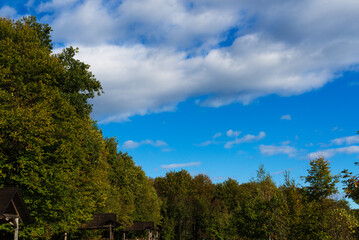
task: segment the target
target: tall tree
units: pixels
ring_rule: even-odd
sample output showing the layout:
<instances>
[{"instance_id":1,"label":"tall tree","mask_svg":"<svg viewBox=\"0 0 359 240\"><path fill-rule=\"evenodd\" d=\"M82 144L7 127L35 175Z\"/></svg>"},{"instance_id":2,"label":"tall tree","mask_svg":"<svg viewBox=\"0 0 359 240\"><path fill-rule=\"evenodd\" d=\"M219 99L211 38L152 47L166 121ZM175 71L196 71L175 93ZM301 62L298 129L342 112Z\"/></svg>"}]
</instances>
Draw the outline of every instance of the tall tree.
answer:
<instances>
[{"instance_id":1,"label":"tall tree","mask_svg":"<svg viewBox=\"0 0 359 240\"><path fill-rule=\"evenodd\" d=\"M281 203L281 197L277 187L268 173L264 169L262 165L257 172L257 178L251 181L248 187L248 191L246 192L246 196L241 202L235 214L235 222L239 236L244 236L249 239L274 239L279 238L280 234L278 226L280 218L279 212Z\"/></svg>"},{"instance_id":2,"label":"tall tree","mask_svg":"<svg viewBox=\"0 0 359 240\"><path fill-rule=\"evenodd\" d=\"M192 177L186 170L182 170L178 172L168 172L165 177L157 177L154 182L157 192L163 203L161 211L163 219L160 225L162 231L162 239L186 239L190 236L192 236L192 200L191 195Z\"/></svg>"},{"instance_id":3,"label":"tall tree","mask_svg":"<svg viewBox=\"0 0 359 240\"><path fill-rule=\"evenodd\" d=\"M34 22L34 18L24 19L15 22L1 17L0 22L0 159L0 186L11 185L19 186L32 214L36 221L36 225L28 227L27 233L33 238L40 237L49 238L57 232L68 231L76 229L82 221L88 220L97 207L103 205L106 193L102 190L107 178L101 178L98 174L106 174L106 167L104 141L101 133L88 115L81 114L83 111L66 97L67 93L57 86L65 84L63 76L68 76L69 67L65 66L59 58L51 53L49 27ZM80 95L84 91L96 92L97 87L89 86L78 90ZM91 95L86 95L86 104ZM84 68L82 74L89 75Z\"/></svg>"},{"instance_id":4,"label":"tall tree","mask_svg":"<svg viewBox=\"0 0 359 240\"><path fill-rule=\"evenodd\" d=\"M108 151L109 175L108 175L111 185L110 193L106 201L106 206L101 211L116 213L123 229L125 229L131 225L133 221L151 221L158 225L160 218L160 202L151 180L147 178L143 170L138 166L136 166L131 156L126 153L119 152L117 149L117 141L113 138L108 138L106 141L106 147Z\"/></svg>"},{"instance_id":5,"label":"tall tree","mask_svg":"<svg viewBox=\"0 0 359 240\"><path fill-rule=\"evenodd\" d=\"M324 160L324 157L323 157L310 161L310 169L308 169L308 175L304 178L306 183L310 185L305 188L307 192L310 199L314 200L318 200L326 198L338 192L336 185L339 180L338 176L332 176L328 161Z\"/></svg>"}]
</instances>

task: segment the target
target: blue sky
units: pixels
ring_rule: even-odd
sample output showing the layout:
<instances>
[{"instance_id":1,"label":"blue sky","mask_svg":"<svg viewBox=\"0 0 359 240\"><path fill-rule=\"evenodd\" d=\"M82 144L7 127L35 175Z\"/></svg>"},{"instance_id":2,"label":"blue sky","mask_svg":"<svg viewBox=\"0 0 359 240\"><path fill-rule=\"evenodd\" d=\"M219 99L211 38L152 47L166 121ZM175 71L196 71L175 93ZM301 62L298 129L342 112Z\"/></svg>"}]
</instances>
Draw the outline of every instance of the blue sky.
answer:
<instances>
[{"instance_id":1,"label":"blue sky","mask_svg":"<svg viewBox=\"0 0 359 240\"><path fill-rule=\"evenodd\" d=\"M16 19L26 15L35 15L40 22L47 23L53 28L52 34L56 53L66 46L80 47L78 58L91 65L91 70L102 83L105 93L93 100L94 110L92 117L97 120L105 136L117 136L121 151L128 152L150 177L162 176L168 171L185 169L194 174L205 173L215 182L220 182L230 177L244 183L253 178L261 163L270 172L277 183L283 182L283 172L288 169L294 178L301 182L300 177L305 175L311 158L324 155L330 162L334 175L346 168L357 173L354 163L359 158L359 116L357 104L359 99L359 24L359 2L355 0L277 0L271 1L257 0L195 0L79 0L25 1L3 0L0 4L0 15Z\"/></svg>"}]
</instances>

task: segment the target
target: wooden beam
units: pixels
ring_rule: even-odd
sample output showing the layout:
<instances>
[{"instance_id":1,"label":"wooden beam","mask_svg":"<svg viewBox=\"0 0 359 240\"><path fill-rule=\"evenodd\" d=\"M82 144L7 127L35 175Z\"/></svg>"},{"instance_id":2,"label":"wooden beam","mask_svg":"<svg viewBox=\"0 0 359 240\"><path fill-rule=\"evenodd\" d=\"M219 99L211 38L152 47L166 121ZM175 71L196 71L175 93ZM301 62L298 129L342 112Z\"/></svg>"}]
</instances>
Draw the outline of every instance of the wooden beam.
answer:
<instances>
[{"instance_id":1,"label":"wooden beam","mask_svg":"<svg viewBox=\"0 0 359 240\"><path fill-rule=\"evenodd\" d=\"M15 218L15 223L14 236L14 240L18 240L19 228L19 218Z\"/></svg>"}]
</instances>

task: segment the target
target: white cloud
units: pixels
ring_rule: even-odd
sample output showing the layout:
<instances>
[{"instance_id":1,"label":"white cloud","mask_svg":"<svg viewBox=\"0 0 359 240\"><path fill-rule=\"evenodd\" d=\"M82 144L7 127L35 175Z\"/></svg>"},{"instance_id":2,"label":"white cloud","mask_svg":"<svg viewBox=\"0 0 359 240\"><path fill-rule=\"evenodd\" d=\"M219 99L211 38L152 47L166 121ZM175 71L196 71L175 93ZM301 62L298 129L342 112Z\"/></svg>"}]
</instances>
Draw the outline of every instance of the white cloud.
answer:
<instances>
[{"instance_id":1,"label":"white cloud","mask_svg":"<svg viewBox=\"0 0 359 240\"><path fill-rule=\"evenodd\" d=\"M319 157L323 157L328 158L335 156L334 155L342 153L347 154L359 154L359 146L347 146L349 147L335 148L327 149L320 151L315 152L308 154L308 158L310 159L314 159Z\"/></svg>"},{"instance_id":2,"label":"white cloud","mask_svg":"<svg viewBox=\"0 0 359 240\"><path fill-rule=\"evenodd\" d=\"M51 25L54 30L52 34L55 41L78 45L82 44L87 45L95 45L102 44L115 40L114 32L116 31L116 22L110 14L103 2L99 0L88 0L81 2L74 0L67 0L65 1L57 0L40 6L40 10L51 9L53 8L55 12L53 21ZM59 8L61 12L57 12Z\"/></svg>"},{"instance_id":3,"label":"white cloud","mask_svg":"<svg viewBox=\"0 0 359 240\"><path fill-rule=\"evenodd\" d=\"M292 118L290 114L288 114L281 116L281 118L279 119L284 120L292 120Z\"/></svg>"},{"instance_id":4,"label":"white cloud","mask_svg":"<svg viewBox=\"0 0 359 240\"><path fill-rule=\"evenodd\" d=\"M217 133L211 138L215 139L223 135L222 134L222 133L219 132Z\"/></svg>"},{"instance_id":5,"label":"white cloud","mask_svg":"<svg viewBox=\"0 0 359 240\"><path fill-rule=\"evenodd\" d=\"M338 138L332 140L331 142L337 145L347 144L348 145L359 143L359 135L352 135L354 136L350 136Z\"/></svg>"},{"instance_id":6,"label":"white cloud","mask_svg":"<svg viewBox=\"0 0 359 240\"><path fill-rule=\"evenodd\" d=\"M139 147L141 144L137 142L130 140L129 140L125 142L124 143L122 147L122 148L131 149Z\"/></svg>"},{"instance_id":7,"label":"white cloud","mask_svg":"<svg viewBox=\"0 0 359 240\"><path fill-rule=\"evenodd\" d=\"M212 140L209 140L198 144L194 144L194 145L199 147L203 147L214 144L218 144L220 143L215 140L216 139L222 136L222 134L223 133L219 132L217 133L212 136Z\"/></svg>"},{"instance_id":8,"label":"white cloud","mask_svg":"<svg viewBox=\"0 0 359 240\"><path fill-rule=\"evenodd\" d=\"M142 140L144 141L137 142L130 140L126 141L122 146L122 148L128 149L132 149L137 148L143 145L150 145L154 147L167 147L168 145L167 143L161 140L157 140L155 141L147 139L148 140Z\"/></svg>"},{"instance_id":9,"label":"white cloud","mask_svg":"<svg viewBox=\"0 0 359 240\"><path fill-rule=\"evenodd\" d=\"M3 17L10 18L15 19L13 18L18 18L18 15L16 9L13 8L9 6L4 5L6 6L1 7L0 10L0 16Z\"/></svg>"},{"instance_id":10,"label":"white cloud","mask_svg":"<svg viewBox=\"0 0 359 240\"><path fill-rule=\"evenodd\" d=\"M239 131L234 131L231 129L232 130L228 130L226 133L227 136L230 137L237 137L242 133Z\"/></svg>"},{"instance_id":11,"label":"white cloud","mask_svg":"<svg viewBox=\"0 0 359 240\"><path fill-rule=\"evenodd\" d=\"M140 143L150 145L156 147L163 147L167 146L167 143L161 140L155 140L157 141L149 140L145 140Z\"/></svg>"},{"instance_id":12,"label":"white cloud","mask_svg":"<svg viewBox=\"0 0 359 240\"><path fill-rule=\"evenodd\" d=\"M293 147L286 145L282 146L268 145L261 145L259 146L261 154L263 154L269 156L280 154L285 154L289 156L289 157L293 157L296 155L297 151L297 149Z\"/></svg>"},{"instance_id":13,"label":"white cloud","mask_svg":"<svg viewBox=\"0 0 359 240\"><path fill-rule=\"evenodd\" d=\"M208 146L209 145L216 144L218 143L212 140L208 140L208 141L203 142L199 144L195 144L195 146L202 147Z\"/></svg>"},{"instance_id":14,"label":"white cloud","mask_svg":"<svg viewBox=\"0 0 359 240\"><path fill-rule=\"evenodd\" d=\"M266 135L265 132L261 131L257 136L249 134L248 134L241 138L236 138L235 140L227 142L224 146L226 148L231 148L235 145L239 145L239 144L251 142L256 141L263 139Z\"/></svg>"},{"instance_id":15,"label":"white cloud","mask_svg":"<svg viewBox=\"0 0 359 240\"><path fill-rule=\"evenodd\" d=\"M90 0L78 1L80 0L65 0L71 4L66 4L59 0L54 0L51 2L40 5L39 11L54 11L55 17L52 25L59 34L55 35L56 38L66 42L89 43L98 43L99 39L105 44L112 41L129 44L143 42L153 45L160 44L166 47L174 47L177 49L191 49L199 45L208 47L213 46L223 39L223 31L227 31L228 28L236 26L240 21L241 15L237 14L235 9L226 6L222 7L210 6L214 4L201 3L197 6L193 8L189 8L188 1L169 0L126 0L122 1ZM89 30L92 30L93 34L100 33L105 33L105 35L111 35L111 39L105 38L99 35L91 39L86 38L89 34Z\"/></svg>"},{"instance_id":16,"label":"white cloud","mask_svg":"<svg viewBox=\"0 0 359 240\"><path fill-rule=\"evenodd\" d=\"M201 162L192 162L188 163L177 163L166 165L161 165L161 168L168 170L168 169L183 168L188 167L197 166L201 165Z\"/></svg>"},{"instance_id":17,"label":"white cloud","mask_svg":"<svg viewBox=\"0 0 359 240\"><path fill-rule=\"evenodd\" d=\"M38 11L42 12L46 11L50 11L54 9L57 9L66 7L67 9L72 7L77 1L78 0L51 0L53 1L41 2L41 3L38 7ZM28 5L33 5L33 0L28 2Z\"/></svg>"},{"instance_id":18,"label":"white cloud","mask_svg":"<svg viewBox=\"0 0 359 240\"><path fill-rule=\"evenodd\" d=\"M41 11L54 11L53 15L47 17L54 29L54 40L78 45L81 51L79 58L91 65L94 73L104 86L105 94L95 100L94 114L96 118L105 122L126 120L132 116L174 110L178 102L191 98L200 98L199 104L203 106L218 107L236 102L247 104L259 97L275 94L282 96L296 95L322 87L342 72L359 63L359 25L354 23L359 21L359 2L355 0L254 1L246 0L213 1L155 0L125 0L119 3L115 1L87 0L82 1L66 0L71 7L66 6L57 0L53 0L50 4L40 6ZM225 40L230 29L237 29L233 42L223 47L220 43Z\"/></svg>"}]
</instances>

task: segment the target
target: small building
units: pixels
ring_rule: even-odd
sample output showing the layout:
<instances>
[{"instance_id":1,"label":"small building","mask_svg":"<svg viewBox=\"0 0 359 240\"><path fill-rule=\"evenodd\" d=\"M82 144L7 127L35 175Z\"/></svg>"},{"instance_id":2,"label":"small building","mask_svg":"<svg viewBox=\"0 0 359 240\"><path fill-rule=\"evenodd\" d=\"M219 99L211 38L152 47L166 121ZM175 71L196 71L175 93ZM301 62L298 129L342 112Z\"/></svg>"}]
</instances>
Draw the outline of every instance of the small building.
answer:
<instances>
[{"instance_id":1,"label":"small building","mask_svg":"<svg viewBox=\"0 0 359 240\"><path fill-rule=\"evenodd\" d=\"M109 240L119 239L120 237L118 234L116 238L113 230L121 226L116 220L116 214L112 213L102 213L100 214L93 214L92 220L88 222L83 224L78 230L89 230L104 229L108 229ZM134 221L133 224L124 231L122 231L123 235L122 240L126 240L126 232L146 232L147 237L145 238L148 240L155 240L159 239L158 232L155 228L154 222L138 222Z\"/></svg>"},{"instance_id":2,"label":"small building","mask_svg":"<svg viewBox=\"0 0 359 240\"><path fill-rule=\"evenodd\" d=\"M114 239L114 234L113 229L119 226L119 225L116 221L116 214L112 213L103 213L101 214L93 214L92 219L92 220L82 225L79 229L80 230L87 230L104 229L108 229L109 233L109 239L112 240Z\"/></svg>"},{"instance_id":3,"label":"small building","mask_svg":"<svg viewBox=\"0 0 359 240\"><path fill-rule=\"evenodd\" d=\"M23 199L18 188L16 187L6 187L4 188L0 188L0 224L9 223L14 227L14 239L17 240L18 238L19 226L19 222L27 223L31 223L32 219Z\"/></svg>"},{"instance_id":4,"label":"small building","mask_svg":"<svg viewBox=\"0 0 359 240\"><path fill-rule=\"evenodd\" d=\"M155 227L154 222L143 222L135 221L128 229L127 227L127 231L145 231L147 234L147 239L150 240L155 240L159 239L157 230ZM123 238L124 240L125 238L125 234Z\"/></svg>"}]
</instances>

